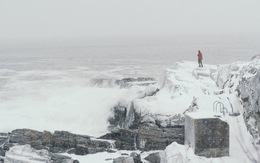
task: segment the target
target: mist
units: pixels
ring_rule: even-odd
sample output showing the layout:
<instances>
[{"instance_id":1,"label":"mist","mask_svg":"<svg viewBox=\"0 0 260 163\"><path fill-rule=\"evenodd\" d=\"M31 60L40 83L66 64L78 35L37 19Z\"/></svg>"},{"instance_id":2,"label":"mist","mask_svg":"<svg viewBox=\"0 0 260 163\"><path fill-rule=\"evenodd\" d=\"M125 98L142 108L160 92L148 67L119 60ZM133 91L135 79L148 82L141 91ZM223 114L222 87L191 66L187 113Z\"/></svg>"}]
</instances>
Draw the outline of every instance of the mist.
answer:
<instances>
[{"instance_id":1,"label":"mist","mask_svg":"<svg viewBox=\"0 0 260 163\"><path fill-rule=\"evenodd\" d=\"M0 40L26 40L45 39L49 40L54 39L68 39L118 37L135 37L158 36L187 35L221 35L231 34L235 35L242 34L250 34L252 35L259 34L260 24L260 1L256 0L247 1L239 0L210 0L212 1L204 0L195 1L189 0L168 0L164 1L150 0L100 0L96 1L88 0L46 0L42 1L36 0L12 0L4 1L0 1Z\"/></svg>"}]
</instances>

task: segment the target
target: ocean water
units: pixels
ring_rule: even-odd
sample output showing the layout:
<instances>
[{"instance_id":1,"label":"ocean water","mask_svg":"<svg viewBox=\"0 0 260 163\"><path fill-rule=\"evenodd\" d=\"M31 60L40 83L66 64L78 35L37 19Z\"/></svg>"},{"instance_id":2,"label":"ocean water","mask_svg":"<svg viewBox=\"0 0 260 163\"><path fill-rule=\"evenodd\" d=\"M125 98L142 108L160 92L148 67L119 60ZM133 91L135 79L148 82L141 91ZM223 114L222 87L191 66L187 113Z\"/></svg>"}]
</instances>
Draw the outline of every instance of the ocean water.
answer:
<instances>
[{"instance_id":1,"label":"ocean water","mask_svg":"<svg viewBox=\"0 0 260 163\"><path fill-rule=\"evenodd\" d=\"M246 61L251 59L253 55L260 54L260 38L255 36L249 37L240 37L236 36L228 37L189 37L144 38L112 39L100 39L73 41L70 40L42 42L0 42L0 113L1 117L0 124L0 132L9 132L14 129L19 128L30 128L40 130L65 130L78 133L97 136L107 131L107 119L111 114L111 108L121 99L128 94L129 90L110 87L94 87L89 85L92 79L106 78L111 79L121 79L125 77L154 77L159 80L164 74L164 70L170 67L176 62L184 60L188 60L197 61L197 50L200 49L203 54L203 64L225 64L239 60Z\"/></svg>"}]
</instances>

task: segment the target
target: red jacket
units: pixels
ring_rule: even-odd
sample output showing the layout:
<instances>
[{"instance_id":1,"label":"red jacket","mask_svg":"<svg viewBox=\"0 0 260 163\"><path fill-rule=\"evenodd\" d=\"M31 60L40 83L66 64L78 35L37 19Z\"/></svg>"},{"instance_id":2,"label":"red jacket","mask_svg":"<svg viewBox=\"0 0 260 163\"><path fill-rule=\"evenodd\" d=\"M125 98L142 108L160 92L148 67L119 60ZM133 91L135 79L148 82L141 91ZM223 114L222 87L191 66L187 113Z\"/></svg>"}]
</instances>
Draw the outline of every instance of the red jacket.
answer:
<instances>
[{"instance_id":1,"label":"red jacket","mask_svg":"<svg viewBox=\"0 0 260 163\"><path fill-rule=\"evenodd\" d=\"M199 50L197 57L198 55L198 59L201 60L203 59L202 54Z\"/></svg>"}]
</instances>

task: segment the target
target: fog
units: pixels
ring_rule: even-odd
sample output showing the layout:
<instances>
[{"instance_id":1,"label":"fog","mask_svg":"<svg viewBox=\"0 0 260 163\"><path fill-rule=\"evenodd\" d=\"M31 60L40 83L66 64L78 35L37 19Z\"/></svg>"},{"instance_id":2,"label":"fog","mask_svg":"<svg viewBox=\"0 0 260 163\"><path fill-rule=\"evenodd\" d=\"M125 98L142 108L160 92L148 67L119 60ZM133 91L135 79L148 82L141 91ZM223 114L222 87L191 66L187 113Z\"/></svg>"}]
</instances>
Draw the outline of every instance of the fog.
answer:
<instances>
[{"instance_id":1,"label":"fog","mask_svg":"<svg viewBox=\"0 0 260 163\"><path fill-rule=\"evenodd\" d=\"M213 34L217 35L222 34L259 34L260 24L260 0L254 0L247 1L241 0L184 0L163 0L165 1L152 0L60 0L0 0L0 40L19 40L42 39L70 39L87 38L110 37L160 36Z\"/></svg>"}]
</instances>

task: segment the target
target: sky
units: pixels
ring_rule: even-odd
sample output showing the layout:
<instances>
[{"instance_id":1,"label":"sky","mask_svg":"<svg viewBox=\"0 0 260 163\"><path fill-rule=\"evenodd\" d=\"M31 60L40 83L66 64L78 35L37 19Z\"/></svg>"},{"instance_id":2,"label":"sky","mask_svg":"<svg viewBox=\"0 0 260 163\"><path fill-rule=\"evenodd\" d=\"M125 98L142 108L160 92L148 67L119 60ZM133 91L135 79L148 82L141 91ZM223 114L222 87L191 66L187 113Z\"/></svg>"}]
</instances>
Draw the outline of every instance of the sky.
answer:
<instances>
[{"instance_id":1,"label":"sky","mask_svg":"<svg viewBox=\"0 0 260 163\"><path fill-rule=\"evenodd\" d=\"M134 36L160 36L181 35L204 34L235 34L239 33L260 34L260 0L165 0L161 1L157 0L0 0L0 39L47 39L54 38L58 39L69 38L117 37Z\"/></svg>"}]
</instances>

